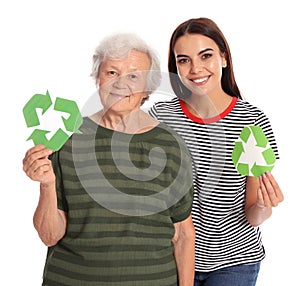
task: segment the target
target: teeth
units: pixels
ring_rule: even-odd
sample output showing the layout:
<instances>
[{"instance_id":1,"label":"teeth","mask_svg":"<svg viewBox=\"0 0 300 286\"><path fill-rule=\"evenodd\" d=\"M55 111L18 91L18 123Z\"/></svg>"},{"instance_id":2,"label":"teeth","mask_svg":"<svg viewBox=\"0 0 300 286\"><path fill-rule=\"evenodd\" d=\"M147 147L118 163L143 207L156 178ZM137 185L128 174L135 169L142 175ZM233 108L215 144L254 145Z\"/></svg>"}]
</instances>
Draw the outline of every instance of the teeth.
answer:
<instances>
[{"instance_id":1,"label":"teeth","mask_svg":"<svg viewBox=\"0 0 300 286\"><path fill-rule=\"evenodd\" d=\"M207 80L209 78L207 77L203 78L194 80L192 81L196 83L201 83Z\"/></svg>"}]
</instances>

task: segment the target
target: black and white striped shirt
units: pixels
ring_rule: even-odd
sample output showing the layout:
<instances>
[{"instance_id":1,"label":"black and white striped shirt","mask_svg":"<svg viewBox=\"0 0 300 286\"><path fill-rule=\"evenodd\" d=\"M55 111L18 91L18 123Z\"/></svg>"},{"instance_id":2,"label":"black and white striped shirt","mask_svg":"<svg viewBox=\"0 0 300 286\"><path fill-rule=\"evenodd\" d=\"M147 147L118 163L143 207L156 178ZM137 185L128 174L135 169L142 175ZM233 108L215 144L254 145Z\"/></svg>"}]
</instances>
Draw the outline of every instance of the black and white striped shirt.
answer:
<instances>
[{"instance_id":1,"label":"black and white striped shirt","mask_svg":"<svg viewBox=\"0 0 300 286\"><path fill-rule=\"evenodd\" d=\"M262 128L277 158L279 158L278 151L270 122L263 111L247 102L234 97L230 105L223 113L216 117L203 120L190 113L183 101L177 98L167 101L154 103L149 112L152 116L172 127L186 142L193 159L194 191L194 199L192 212L196 233L196 270L205 272L240 264L254 263L262 260L266 255L262 244L261 233L259 227L253 227L246 220L244 208L246 177L238 173L235 168L231 157L235 142L238 138L244 126L257 125Z\"/></svg>"}]
</instances>

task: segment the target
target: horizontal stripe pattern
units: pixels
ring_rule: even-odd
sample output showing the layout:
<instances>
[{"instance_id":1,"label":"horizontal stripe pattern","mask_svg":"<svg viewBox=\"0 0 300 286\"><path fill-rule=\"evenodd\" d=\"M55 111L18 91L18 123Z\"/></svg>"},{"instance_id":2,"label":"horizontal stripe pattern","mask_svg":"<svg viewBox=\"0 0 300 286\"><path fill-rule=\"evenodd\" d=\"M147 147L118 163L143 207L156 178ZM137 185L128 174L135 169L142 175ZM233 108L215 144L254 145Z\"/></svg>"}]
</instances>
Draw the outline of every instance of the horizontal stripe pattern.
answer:
<instances>
[{"instance_id":1,"label":"horizontal stripe pattern","mask_svg":"<svg viewBox=\"0 0 300 286\"><path fill-rule=\"evenodd\" d=\"M151 286L156 285L177 285L177 273L171 240L174 234L174 223L185 219L191 214L193 195L192 164L185 142L167 126L162 124L145 133L136 135L118 134L116 147L112 150L111 145L115 132L97 125L88 118L84 118L84 122L80 129L81 134L73 134L59 152L54 153L51 160L56 171L58 206L68 213L68 225L66 234L58 244L49 248L44 273L44 285L123 285ZM159 194L159 198L144 202L139 205L138 201L129 203L116 193L112 192L113 189L130 198L149 197ZM148 215L133 215L121 213L134 208L153 211ZM116 209L110 209L96 199L103 197L110 199ZM131 178L140 170L147 170L141 173L142 180ZM165 158L161 167L162 152L157 147L162 148ZM162 210L159 206L174 203ZM156 170L162 170L153 178ZM173 184L176 179L181 183ZM189 167L181 168L182 164ZM150 167L155 171L148 171ZM162 193L167 188L168 192Z\"/></svg>"},{"instance_id":2,"label":"horizontal stripe pattern","mask_svg":"<svg viewBox=\"0 0 300 286\"><path fill-rule=\"evenodd\" d=\"M166 102L157 102L149 111L150 115L172 127L186 142L193 159L194 191L195 192L192 213L196 231L196 271L211 271L224 267L246 263L254 263L263 259L265 256L260 229L251 226L245 218L244 207L246 177L239 174L234 167L231 156L234 147L234 143L238 138L242 129L246 126L257 125L262 128L277 158L279 158L275 138L268 118L260 109L245 101L238 100L224 117L207 124L201 123L200 120L194 121L184 111L184 104L176 98Z\"/></svg>"}]
</instances>

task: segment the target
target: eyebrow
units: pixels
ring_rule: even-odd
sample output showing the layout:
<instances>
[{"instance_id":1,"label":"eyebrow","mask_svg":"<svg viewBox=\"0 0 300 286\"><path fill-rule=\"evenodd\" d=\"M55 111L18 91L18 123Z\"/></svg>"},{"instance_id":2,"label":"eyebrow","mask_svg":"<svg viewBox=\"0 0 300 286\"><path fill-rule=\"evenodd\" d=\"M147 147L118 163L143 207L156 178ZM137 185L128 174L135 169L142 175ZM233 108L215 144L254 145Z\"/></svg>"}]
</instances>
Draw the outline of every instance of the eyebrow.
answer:
<instances>
[{"instance_id":1,"label":"eyebrow","mask_svg":"<svg viewBox=\"0 0 300 286\"><path fill-rule=\"evenodd\" d=\"M197 55L200 55L206 52L211 51L215 51L211 48L207 48L205 49L200 51ZM188 57L188 56L183 54L179 54L175 57L177 58L184 57Z\"/></svg>"},{"instance_id":2,"label":"eyebrow","mask_svg":"<svg viewBox=\"0 0 300 286\"><path fill-rule=\"evenodd\" d=\"M113 65L111 65L107 66L108 69L112 69L119 70L119 68Z\"/></svg>"},{"instance_id":3,"label":"eyebrow","mask_svg":"<svg viewBox=\"0 0 300 286\"><path fill-rule=\"evenodd\" d=\"M120 70L119 67L112 65L111 65L106 68L111 69L113 69L119 71ZM142 71L137 68L132 68L128 70L128 73L133 72L140 71Z\"/></svg>"}]
</instances>

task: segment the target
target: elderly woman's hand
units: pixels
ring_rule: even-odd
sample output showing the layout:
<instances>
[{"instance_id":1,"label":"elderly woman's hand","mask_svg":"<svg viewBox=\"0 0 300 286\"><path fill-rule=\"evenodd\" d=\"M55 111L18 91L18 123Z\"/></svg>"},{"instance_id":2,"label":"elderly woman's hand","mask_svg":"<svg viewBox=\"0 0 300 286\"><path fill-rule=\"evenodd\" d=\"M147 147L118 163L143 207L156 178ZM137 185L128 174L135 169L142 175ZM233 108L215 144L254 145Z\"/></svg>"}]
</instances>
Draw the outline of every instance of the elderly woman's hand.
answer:
<instances>
[{"instance_id":1,"label":"elderly woman's hand","mask_svg":"<svg viewBox=\"0 0 300 286\"><path fill-rule=\"evenodd\" d=\"M48 157L50 155L54 152L50 149L46 149L43 145L36 145L27 151L23 160L23 169L27 176L33 180L45 184L49 184L55 182L55 175L53 171L52 164Z\"/></svg>"}]
</instances>

